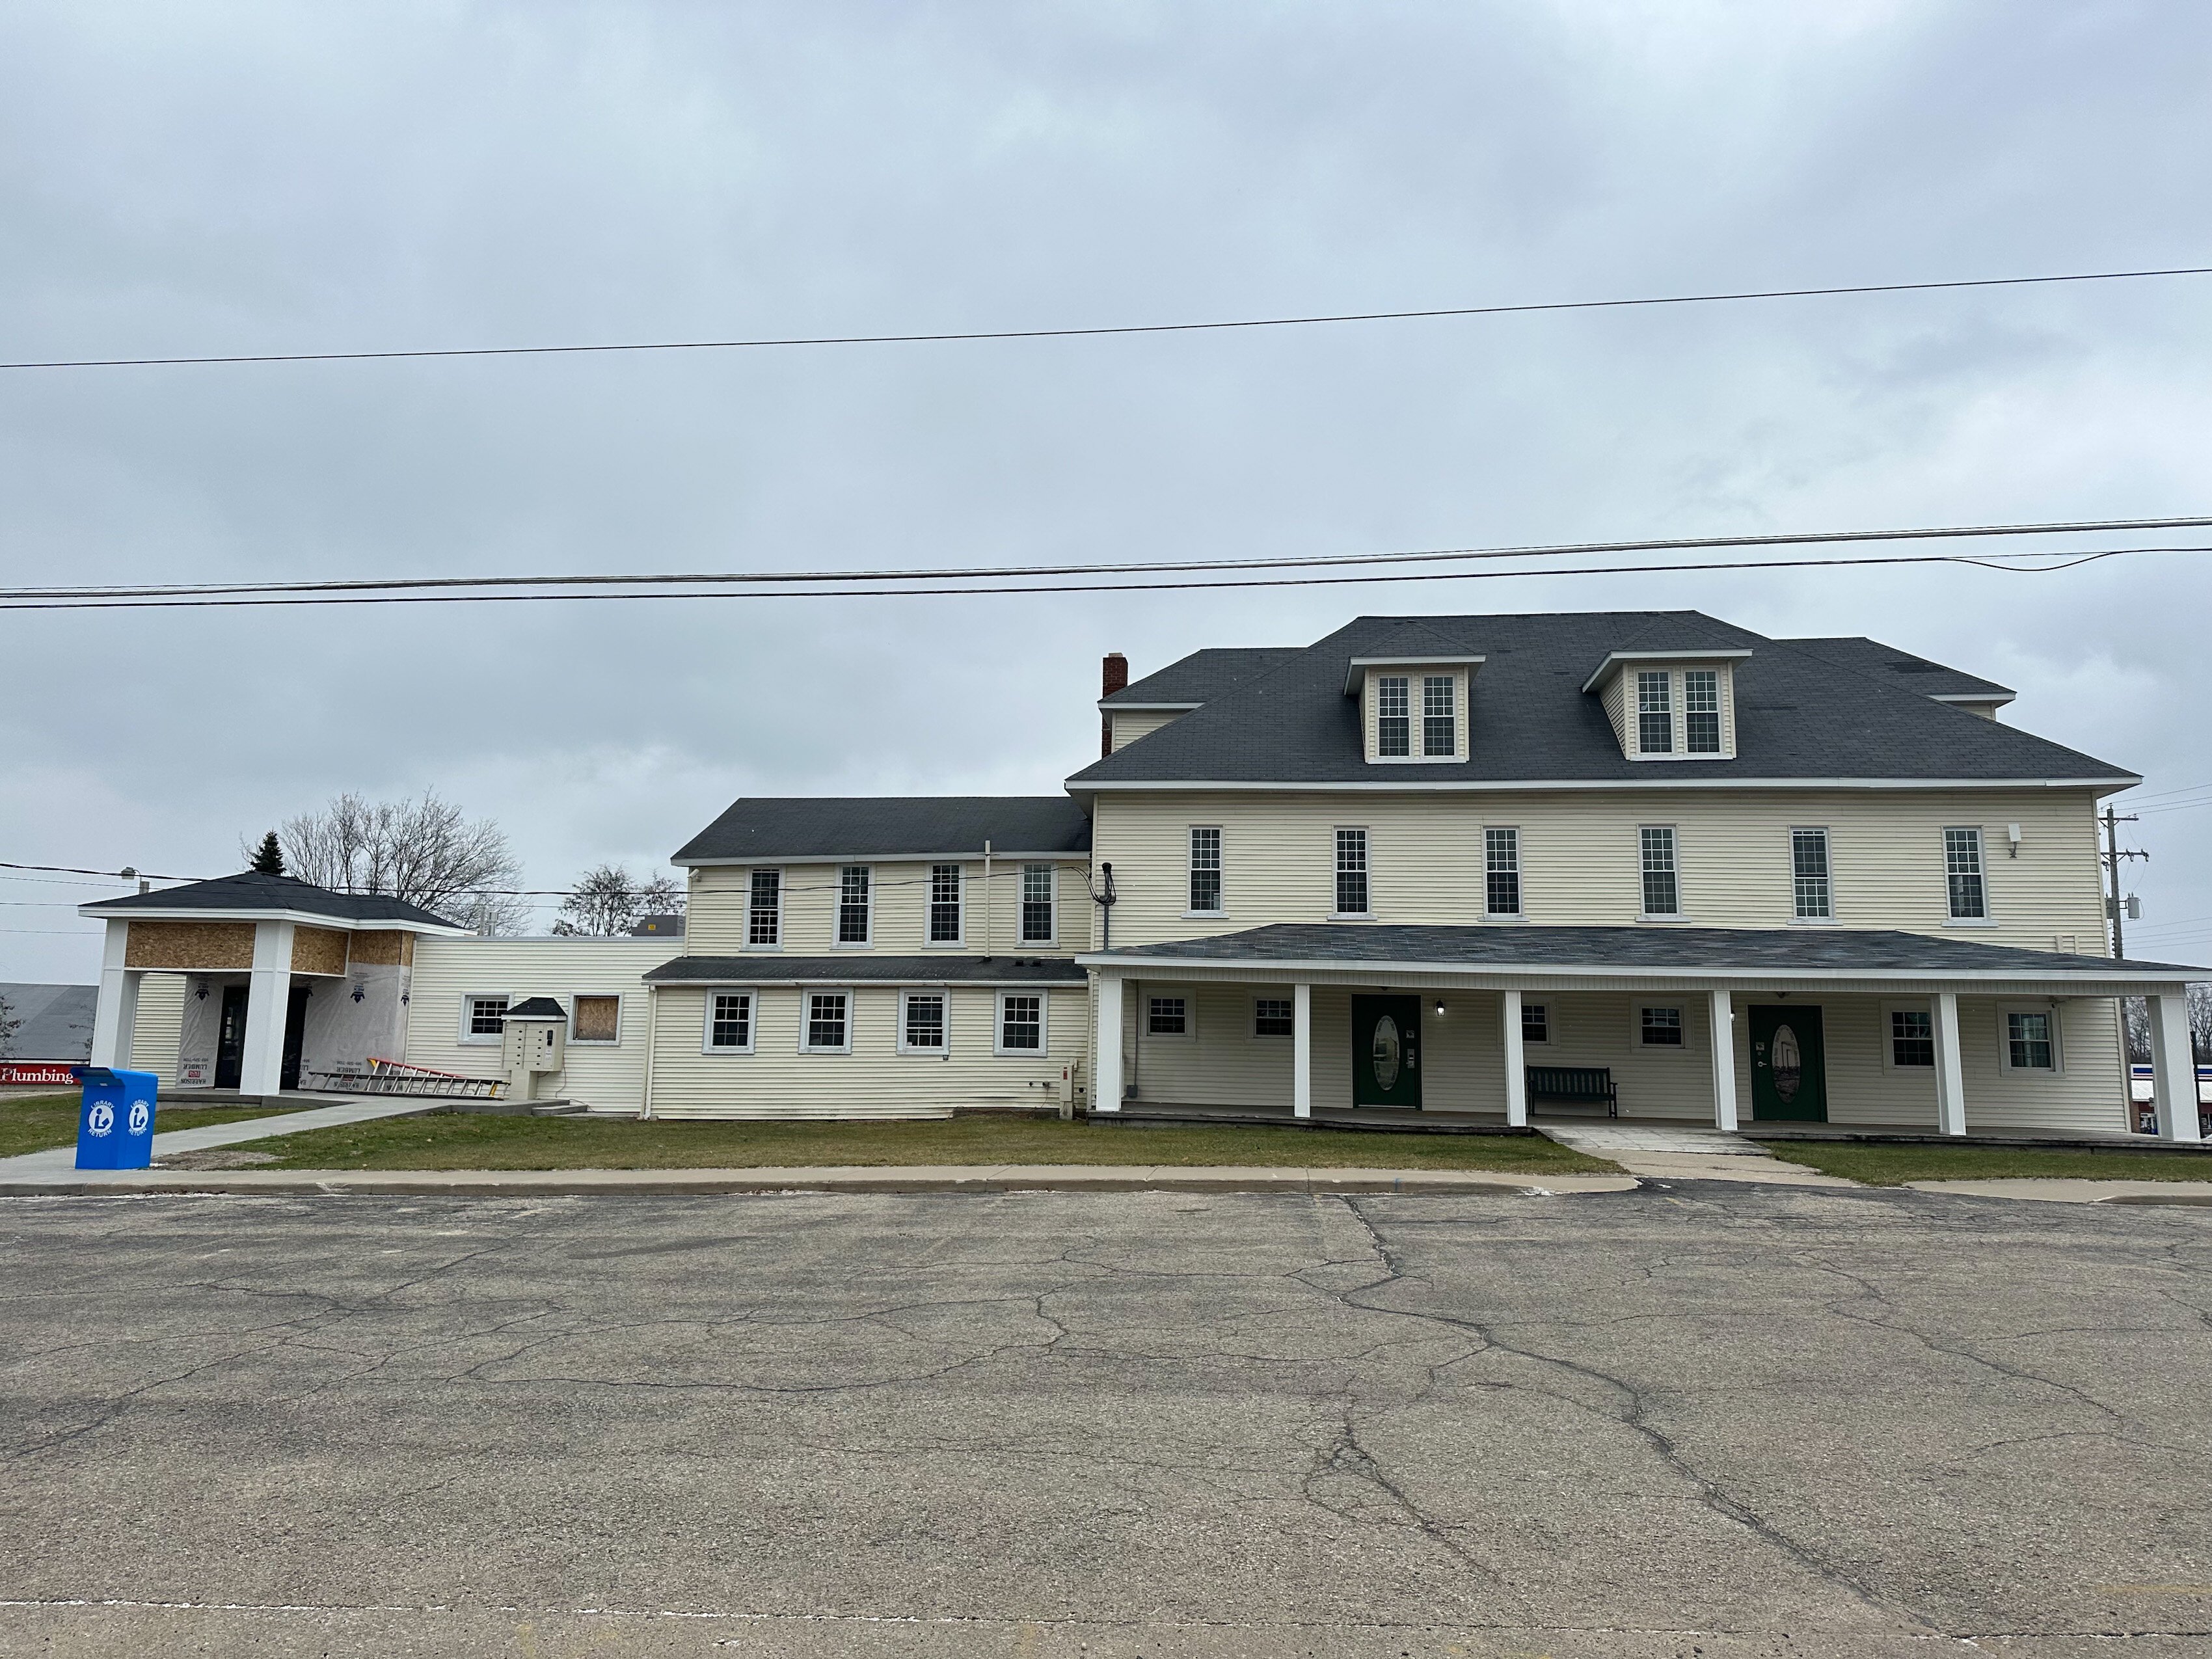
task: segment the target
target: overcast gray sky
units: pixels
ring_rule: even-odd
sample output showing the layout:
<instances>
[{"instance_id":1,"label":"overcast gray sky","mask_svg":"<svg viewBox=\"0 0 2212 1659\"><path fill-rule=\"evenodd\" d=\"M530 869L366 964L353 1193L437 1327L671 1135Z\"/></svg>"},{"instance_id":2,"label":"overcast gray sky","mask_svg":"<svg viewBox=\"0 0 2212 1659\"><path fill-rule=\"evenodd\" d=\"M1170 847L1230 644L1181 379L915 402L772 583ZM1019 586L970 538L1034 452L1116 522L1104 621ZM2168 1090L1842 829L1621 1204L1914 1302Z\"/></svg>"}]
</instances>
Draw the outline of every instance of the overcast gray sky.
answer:
<instances>
[{"instance_id":1,"label":"overcast gray sky","mask_svg":"<svg viewBox=\"0 0 2212 1659\"><path fill-rule=\"evenodd\" d=\"M0 357L13 358L1024 327L2212 263L2212 8L2160 3L1376 4L138 5L16 1L0 12ZM0 375L0 577L13 583L1267 556L1591 538L2203 513L2211 507L2212 278L1199 336L649 356L21 373ZM2144 793L2212 781L2203 669L2212 558L2175 555L2036 576L1962 569L1541 579L1243 593L0 616L0 860L215 875L235 867L237 841L347 788L391 797L433 788L506 828L537 887L608 858L642 872L740 793L1046 792L1095 753L1097 656L1120 647L1139 674L1201 645L1305 642L1358 613L1695 606L1768 634L1866 633L2021 688L2012 720L2145 775ZM2212 959L2212 807L2146 817L2133 955ZM0 879L0 979L90 980L97 934L65 907L106 890Z\"/></svg>"}]
</instances>

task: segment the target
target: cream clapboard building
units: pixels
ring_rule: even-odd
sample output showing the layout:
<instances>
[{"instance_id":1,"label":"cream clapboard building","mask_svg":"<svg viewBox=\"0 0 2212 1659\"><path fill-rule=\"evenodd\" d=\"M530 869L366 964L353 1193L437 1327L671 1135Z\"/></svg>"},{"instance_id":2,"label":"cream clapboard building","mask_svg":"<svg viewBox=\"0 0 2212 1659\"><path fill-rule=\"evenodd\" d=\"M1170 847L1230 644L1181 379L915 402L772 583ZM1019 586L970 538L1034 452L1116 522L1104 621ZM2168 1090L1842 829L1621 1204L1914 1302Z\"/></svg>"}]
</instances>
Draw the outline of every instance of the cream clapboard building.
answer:
<instances>
[{"instance_id":1,"label":"cream clapboard building","mask_svg":"<svg viewBox=\"0 0 2212 1659\"><path fill-rule=\"evenodd\" d=\"M1551 1110L1718 1122L1807 1120L1930 1129L2113 1132L2127 1122L2117 996L2150 999L2162 1131L2193 1139L2196 1114L2162 1109L2192 1086L2183 990L2206 970L2108 958L2094 819L2099 799L2138 779L2002 722L2008 690L1865 639L1770 640L1693 612L1361 619L1309 647L1202 651L1133 684L1108 659L1101 756L1052 797L739 800L675 854L690 883L684 939L480 939L428 917L346 919L347 896L246 895L236 878L85 908L110 920L107 1048L164 1048L144 1010L202 1006L219 974L269 1085L343 1067L378 1042L415 1066L496 1076L505 1010L550 997L568 1023L561 1095L658 1116L895 1116L1081 1101L1093 1112L1227 1109L1288 1115L1407 1110L1516 1123ZM386 1024L302 1012L356 998L352 960L385 969ZM222 968L185 961L176 923L194 912L231 928ZM290 1030L256 1043L252 1024L277 1018L275 925L290 934ZM131 964L158 960L185 988L140 997ZM181 1064L155 1055L183 1087L202 1079L189 1036ZM156 951L131 945L133 920L171 924ZM382 927L407 942L332 946Z\"/></svg>"}]
</instances>

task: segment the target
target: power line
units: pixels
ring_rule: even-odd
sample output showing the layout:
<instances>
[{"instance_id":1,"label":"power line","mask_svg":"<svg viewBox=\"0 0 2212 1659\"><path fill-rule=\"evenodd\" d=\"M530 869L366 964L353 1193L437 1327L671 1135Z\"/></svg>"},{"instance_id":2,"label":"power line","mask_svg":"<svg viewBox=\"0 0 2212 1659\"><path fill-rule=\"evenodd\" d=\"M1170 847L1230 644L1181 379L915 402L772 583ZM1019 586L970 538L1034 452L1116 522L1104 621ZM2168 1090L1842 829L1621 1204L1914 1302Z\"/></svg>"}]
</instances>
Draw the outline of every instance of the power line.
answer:
<instances>
[{"instance_id":1,"label":"power line","mask_svg":"<svg viewBox=\"0 0 2212 1659\"><path fill-rule=\"evenodd\" d=\"M1044 565L1006 565L884 569L459 576L261 582L121 584L0 589L0 600L92 600L519 587L695 585L783 586L806 582L960 581L1079 575L1145 575L1575 556L1638 552L2201 529L2212 527L2212 515L1958 526L1429 549L1376 553ZM2051 550L1990 555L2023 559L2063 556Z\"/></svg>"},{"instance_id":2,"label":"power line","mask_svg":"<svg viewBox=\"0 0 2212 1659\"><path fill-rule=\"evenodd\" d=\"M0 370L69 369L535 356L1030 340L1188 333L1547 313L1671 307L1752 301L2084 283L2212 274L2209 266L1722 292L1168 323L955 331L743 337L642 342L23 361L0 363Z\"/></svg>"}]
</instances>

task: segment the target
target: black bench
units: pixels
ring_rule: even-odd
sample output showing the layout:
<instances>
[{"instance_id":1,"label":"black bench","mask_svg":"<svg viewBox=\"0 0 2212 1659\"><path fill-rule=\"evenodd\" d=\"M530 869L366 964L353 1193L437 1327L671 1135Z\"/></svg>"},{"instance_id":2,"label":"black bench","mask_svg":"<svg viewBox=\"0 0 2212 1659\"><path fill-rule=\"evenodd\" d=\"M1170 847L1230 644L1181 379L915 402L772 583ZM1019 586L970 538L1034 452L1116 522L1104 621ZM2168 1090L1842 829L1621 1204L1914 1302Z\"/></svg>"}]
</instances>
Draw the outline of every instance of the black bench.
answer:
<instances>
[{"instance_id":1,"label":"black bench","mask_svg":"<svg viewBox=\"0 0 2212 1659\"><path fill-rule=\"evenodd\" d=\"M1581 1104L1604 1104L1609 1117L1618 1117L1617 1091L1608 1067L1583 1066L1528 1066L1525 1069L1526 1096L1530 1105L1540 1100Z\"/></svg>"}]
</instances>

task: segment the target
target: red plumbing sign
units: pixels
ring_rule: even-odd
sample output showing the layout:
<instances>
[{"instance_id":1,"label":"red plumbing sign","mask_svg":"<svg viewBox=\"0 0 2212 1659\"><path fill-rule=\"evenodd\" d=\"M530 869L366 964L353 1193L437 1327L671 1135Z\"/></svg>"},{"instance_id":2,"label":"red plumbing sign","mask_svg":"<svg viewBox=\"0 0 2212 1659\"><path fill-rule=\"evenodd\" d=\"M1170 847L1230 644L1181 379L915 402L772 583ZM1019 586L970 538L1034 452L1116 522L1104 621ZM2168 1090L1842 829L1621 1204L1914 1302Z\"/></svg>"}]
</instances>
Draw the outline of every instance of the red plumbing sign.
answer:
<instances>
[{"instance_id":1,"label":"red plumbing sign","mask_svg":"<svg viewBox=\"0 0 2212 1659\"><path fill-rule=\"evenodd\" d=\"M72 1074L72 1061L0 1060L0 1086L52 1085L73 1087L76 1080Z\"/></svg>"}]
</instances>

